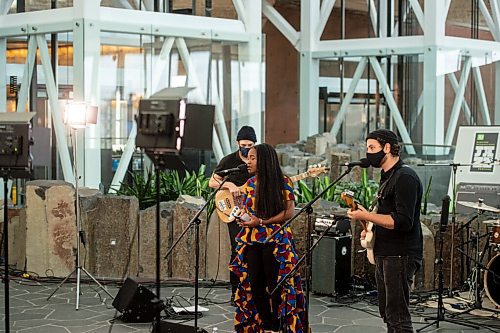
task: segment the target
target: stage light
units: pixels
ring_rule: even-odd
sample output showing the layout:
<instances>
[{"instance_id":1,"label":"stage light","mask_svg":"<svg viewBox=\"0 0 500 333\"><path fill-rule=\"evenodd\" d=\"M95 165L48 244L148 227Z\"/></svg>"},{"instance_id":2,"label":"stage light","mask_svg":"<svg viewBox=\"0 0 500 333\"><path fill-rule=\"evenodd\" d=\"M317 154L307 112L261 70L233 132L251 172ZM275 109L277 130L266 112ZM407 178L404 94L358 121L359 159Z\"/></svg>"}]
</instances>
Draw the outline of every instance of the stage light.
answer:
<instances>
[{"instance_id":1,"label":"stage light","mask_svg":"<svg viewBox=\"0 0 500 333\"><path fill-rule=\"evenodd\" d=\"M64 115L64 123L74 128L84 128L88 125L95 124L97 123L97 106L89 106L84 102L71 102L66 105Z\"/></svg>"}]
</instances>

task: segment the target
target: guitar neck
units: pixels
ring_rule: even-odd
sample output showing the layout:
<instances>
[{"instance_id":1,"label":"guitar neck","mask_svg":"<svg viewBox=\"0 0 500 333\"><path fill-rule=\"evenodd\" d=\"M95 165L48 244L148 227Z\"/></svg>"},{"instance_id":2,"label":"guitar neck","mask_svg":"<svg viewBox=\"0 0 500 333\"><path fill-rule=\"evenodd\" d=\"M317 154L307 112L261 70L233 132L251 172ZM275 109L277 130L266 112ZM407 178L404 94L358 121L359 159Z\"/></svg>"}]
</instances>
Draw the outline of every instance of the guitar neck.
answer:
<instances>
[{"instance_id":1,"label":"guitar neck","mask_svg":"<svg viewBox=\"0 0 500 333\"><path fill-rule=\"evenodd\" d=\"M305 172L291 177L290 178L292 182L296 182L298 181L306 178L309 177L309 172Z\"/></svg>"}]
</instances>

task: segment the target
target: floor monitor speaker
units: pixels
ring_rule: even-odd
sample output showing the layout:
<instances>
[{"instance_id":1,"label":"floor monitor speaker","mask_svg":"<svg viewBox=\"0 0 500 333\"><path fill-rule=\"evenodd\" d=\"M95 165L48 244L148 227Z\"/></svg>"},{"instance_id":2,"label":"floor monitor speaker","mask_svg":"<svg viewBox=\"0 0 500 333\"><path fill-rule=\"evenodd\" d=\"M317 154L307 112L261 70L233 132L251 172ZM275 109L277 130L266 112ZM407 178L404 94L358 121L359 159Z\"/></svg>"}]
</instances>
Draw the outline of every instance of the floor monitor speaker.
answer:
<instances>
[{"instance_id":1,"label":"floor monitor speaker","mask_svg":"<svg viewBox=\"0 0 500 333\"><path fill-rule=\"evenodd\" d=\"M115 309L122 313L121 318L123 321L130 322L152 322L156 313L154 301L156 297L155 294L148 289L128 277L119 291L112 304Z\"/></svg>"}]
</instances>

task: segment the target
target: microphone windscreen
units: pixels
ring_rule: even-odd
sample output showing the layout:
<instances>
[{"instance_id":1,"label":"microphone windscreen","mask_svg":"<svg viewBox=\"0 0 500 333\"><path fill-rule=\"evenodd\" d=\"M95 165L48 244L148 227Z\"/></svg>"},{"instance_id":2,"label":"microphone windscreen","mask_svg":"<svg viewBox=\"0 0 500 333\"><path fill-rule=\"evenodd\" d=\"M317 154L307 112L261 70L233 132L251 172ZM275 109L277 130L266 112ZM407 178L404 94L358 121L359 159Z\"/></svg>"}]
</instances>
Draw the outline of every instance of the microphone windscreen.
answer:
<instances>
[{"instance_id":1,"label":"microphone windscreen","mask_svg":"<svg viewBox=\"0 0 500 333\"><path fill-rule=\"evenodd\" d=\"M450 198L447 194L442 200L442 205L440 223L440 231L446 231L448 224L449 214Z\"/></svg>"},{"instance_id":2,"label":"microphone windscreen","mask_svg":"<svg viewBox=\"0 0 500 333\"><path fill-rule=\"evenodd\" d=\"M361 168L368 168L370 166L370 162L367 158L363 158L361 159L360 160L361 164L360 165Z\"/></svg>"}]
</instances>

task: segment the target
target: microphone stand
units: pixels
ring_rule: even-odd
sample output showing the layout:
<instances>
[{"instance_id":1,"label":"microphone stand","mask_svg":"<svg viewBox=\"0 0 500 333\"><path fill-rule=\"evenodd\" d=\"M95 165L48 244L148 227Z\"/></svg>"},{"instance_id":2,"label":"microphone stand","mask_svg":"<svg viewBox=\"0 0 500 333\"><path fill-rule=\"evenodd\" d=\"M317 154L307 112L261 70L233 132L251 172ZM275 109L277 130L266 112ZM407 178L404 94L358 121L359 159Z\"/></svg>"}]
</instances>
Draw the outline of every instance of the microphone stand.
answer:
<instances>
[{"instance_id":1,"label":"microphone stand","mask_svg":"<svg viewBox=\"0 0 500 333\"><path fill-rule=\"evenodd\" d=\"M451 239L450 262L450 275L448 291L448 296L451 297L453 296L453 272L454 250L454 241L456 217L456 200L457 202L456 193L457 190L456 185L456 175L458 167L467 166L472 166L476 165L468 163L466 164L460 163L425 163L421 164L417 164L417 166L436 166L440 167L445 166L452 166L452 208L451 231Z\"/></svg>"},{"instance_id":2,"label":"microphone stand","mask_svg":"<svg viewBox=\"0 0 500 333\"><path fill-rule=\"evenodd\" d=\"M305 277L306 281L305 285L306 293L306 315L305 332L309 332L309 306L310 282L311 268L310 255L312 250L324 236L323 234L311 247L311 221L310 214L308 218L307 237L307 250L303 257L299 259L299 260L290 272L280 281L278 283L276 287L270 294L274 294L285 281L287 281L290 276L296 272L300 264L306 259L306 268ZM349 174L354 166L350 165L347 165L347 169L336 179L331 183L321 192L284 223L263 242L267 243L275 237L280 232L305 211L309 214L312 213L312 205L328 191L332 187L338 183L342 178ZM331 226L326 229L327 232L331 227Z\"/></svg>"},{"instance_id":3,"label":"microphone stand","mask_svg":"<svg viewBox=\"0 0 500 333\"><path fill-rule=\"evenodd\" d=\"M195 291L195 299L194 324L195 332L198 332L198 323L199 283L199 259L200 255L199 234L199 226L201 222L199 217L213 198L217 192L221 189L223 184L227 181L227 176L223 178L223 179L216 190L212 192L208 199L206 200L204 205L199 209L195 216L191 219L189 223L178 238L172 245L163 258L166 259L171 255L173 250L188 231L194 226L195 230L195 281L194 285ZM156 332L160 332L159 330Z\"/></svg>"}]
</instances>

